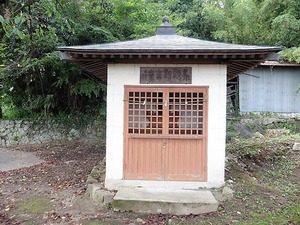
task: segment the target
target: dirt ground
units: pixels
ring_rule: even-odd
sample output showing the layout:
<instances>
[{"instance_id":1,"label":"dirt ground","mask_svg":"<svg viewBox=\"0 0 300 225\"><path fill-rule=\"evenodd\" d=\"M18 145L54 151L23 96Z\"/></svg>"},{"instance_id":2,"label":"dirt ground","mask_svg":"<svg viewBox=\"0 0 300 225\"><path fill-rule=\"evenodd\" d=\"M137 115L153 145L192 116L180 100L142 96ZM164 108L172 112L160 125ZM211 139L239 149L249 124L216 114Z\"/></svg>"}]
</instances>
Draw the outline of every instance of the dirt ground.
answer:
<instances>
[{"instance_id":1,"label":"dirt ground","mask_svg":"<svg viewBox=\"0 0 300 225\"><path fill-rule=\"evenodd\" d=\"M94 224L165 224L169 218L178 218L174 216L150 215L151 216L139 215L131 212L125 213L114 212L108 208L102 208L94 204L86 194L86 180L92 169L96 165L103 159L105 152L105 145L92 143L70 142L71 143L57 144L53 143L49 144L33 145L11 147L10 150L16 150L28 152L35 152L38 157L46 161L42 164L26 168L19 169L6 172L0 172L0 225L24 224L28 225L53 224L81 224L85 225Z\"/></svg>"},{"instance_id":2,"label":"dirt ground","mask_svg":"<svg viewBox=\"0 0 300 225\"><path fill-rule=\"evenodd\" d=\"M102 160L105 154L105 144L75 142L59 144L53 143L49 144L20 146L10 149L32 152L36 152L37 156L46 161L37 166L4 172L0 172L0 225L29 224L81 224L85 225L110 224L239 224L243 221L261 216L263 212L283 210L291 203L299 201L298 192L293 189L299 188L299 179L300 171L299 164L293 169L293 173L287 177L293 190L289 195L272 185L273 179L266 183L260 180L252 177L256 172L258 178L263 166L267 172L267 165L255 165L251 174L232 159L226 169L226 179L230 180L229 185L236 192L233 199L220 204L218 212L201 215L178 216L168 215L139 215L131 212L125 213L114 212L108 208L102 208L93 204L86 194L86 179L92 168ZM299 161L299 153L290 153L293 161ZM292 218L286 223L277 224L296 224ZM272 224L267 222L259 224Z\"/></svg>"},{"instance_id":3,"label":"dirt ground","mask_svg":"<svg viewBox=\"0 0 300 225\"><path fill-rule=\"evenodd\" d=\"M98 221L120 224L135 221L134 214L129 219L119 215L115 215L108 209L99 207L93 204L88 196L85 195L86 187L85 183L87 176L91 171L93 167L99 163L104 157L105 149L104 144L94 144L75 142L69 143L20 146L10 149L33 152L36 152L37 156L45 160L45 162L39 165L0 173L0 224L89 224L89 222Z\"/></svg>"}]
</instances>

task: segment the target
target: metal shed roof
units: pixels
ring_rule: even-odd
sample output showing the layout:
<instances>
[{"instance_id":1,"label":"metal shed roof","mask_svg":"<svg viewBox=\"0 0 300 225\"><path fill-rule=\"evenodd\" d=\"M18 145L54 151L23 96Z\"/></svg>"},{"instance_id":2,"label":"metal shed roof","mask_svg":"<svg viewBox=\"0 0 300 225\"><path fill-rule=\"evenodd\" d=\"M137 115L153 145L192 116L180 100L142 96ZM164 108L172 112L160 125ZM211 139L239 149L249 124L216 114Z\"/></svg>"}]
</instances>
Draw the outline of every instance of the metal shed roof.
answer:
<instances>
[{"instance_id":1,"label":"metal shed roof","mask_svg":"<svg viewBox=\"0 0 300 225\"><path fill-rule=\"evenodd\" d=\"M281 47L260 46L232 44L202 40L180 36L175 34L175 27L171 26L166 21L163 25L157 28L157 34L154 36L135 40L111 43L76 46L65 46L57 48L61 51L61 58L74 61L87 70L100 78L106 80L107 66L108 63L151 63L192 64L227 64L227 78L231 79L243 72L248 70L269 58L282 49Z\"/></svg>"}]
</instances>

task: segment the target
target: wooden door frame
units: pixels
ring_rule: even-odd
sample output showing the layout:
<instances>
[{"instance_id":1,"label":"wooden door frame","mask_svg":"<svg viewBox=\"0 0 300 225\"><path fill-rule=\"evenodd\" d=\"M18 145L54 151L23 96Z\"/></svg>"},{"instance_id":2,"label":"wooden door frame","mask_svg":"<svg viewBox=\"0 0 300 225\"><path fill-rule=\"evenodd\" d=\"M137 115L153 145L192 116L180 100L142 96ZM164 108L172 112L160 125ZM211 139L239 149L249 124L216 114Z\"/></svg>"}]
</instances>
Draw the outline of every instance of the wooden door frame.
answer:
<instances>
[{"instance_id":1,"label":"wooden door frame","mask_svg":"<svg viewBox=\"0 0 300 225\"><path fill-rule=\"evenodd\" d=\"M208 114L209 116L208 109L209 100L208 102L209 86L197 85L184 86L182 85L175 86L163 85L124 85L124 110L123 117L124 115L123 134L123 179L125 179L126 164L127 154L126 150L128 146L128 141L130 136L128 133L128 109L129 111L128 105L130 105L126 103L127 100L125 99L130 90L131 89L135 90L156 91L160 91L157 89L161 89L164 94L167 89L167 93L169 93L169 89L181 91L185 90L189 91L193 90L199 92L203 91L206 94L205 99L206 103L203 106L203 118L207 118L203 122L203 132L202 136L198 135L203 141L205 164L204 174L205 174L204 180L207 181L207 169L208 157L207 159L208 153L207 145L208 139L208 120L209 122ZM192 137L185 137L180 135L175 138L182 139L188 139ZM166 123L169 121L165 120L163 125L163 129L167 129ZM160 138L162 140L171 136L170 134L166 137L162 134ZM139 137L141 138L144 136L142 135ZM156 137L153 136L153 138L158 138Z\"/></svg>"}]
</instances>

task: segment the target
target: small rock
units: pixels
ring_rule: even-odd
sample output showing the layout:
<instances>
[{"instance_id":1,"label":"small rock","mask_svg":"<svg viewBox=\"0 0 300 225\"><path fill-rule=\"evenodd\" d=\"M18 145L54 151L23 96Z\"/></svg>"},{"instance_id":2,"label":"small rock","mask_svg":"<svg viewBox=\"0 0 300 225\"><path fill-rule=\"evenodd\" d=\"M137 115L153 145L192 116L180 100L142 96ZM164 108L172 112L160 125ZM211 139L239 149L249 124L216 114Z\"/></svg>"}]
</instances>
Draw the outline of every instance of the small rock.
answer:
<instances>
[{"instance_id":1,"label":"small rock","mask_svg":"<svg viewBox=\"0 0 300 225\"><path fill-rule=\"evenodd\" d=\"M253 135L250 131L243 129L245 130L241 130L240 132L240 136L244 138L249 138L253 136Z\"/></svg>"},{"instance_id":2,"label":"small rock","mask_svg":"<svg viewBox=\"0 0 300 225\"><path fill-rule=\"evenodd\" d=\"M262 133L256 132L254 133L254 137L259 138L263 138L265 136L261 134Z\"/></svg>"},{"instance_id":3,"label":"small rock","mask_svg":"<svg viewBox=\"0 0 300 225\"><path fill-rule=\"evenodd\" d=\"M99 190L95 190L92 194L91 197L93 201L97 204L103 204L105 192L104 190L98 189Z\"/></svg>"},{"instance_id":4,"label":"small rock","mask_svg":"<svg viewBox=\"0 0 300 225\"><path fill-rule=\"evenodd\" d=\"M271 138L279 137L283 135L286 135L290 133L290 130L286 129L266 129L265 136Z\"/></svg>"},{"instance_id":5,"label":"small rock","mask_svg":"<svg viewBox=\"0 0 300 225\"><path fill-rule=\"evenodd\" d=\"M95 192L96 191L100 189L101 189L101 187L99 183L92 183L94 184L89 184L88 183L86 192L92 199L92 197Z\"/></svg>"},{"instance_id":6,"label":"small rock","mask_svg":"<svg viewBox=\"0 0 300 225\"><path fill-rule=\"evenodd\" d=\"M293 150L296 151L300 151L300 143L295 142L293 146Z\"/></svg>"},{"instance_id":7,"label":"small rock","mask_svg":"<svg viewBox=\"0 0 300 225\"><path fill-rule=\"evenodd\" d=\"M71 138L76 137L80 136L79 135L79 131L74 129L71 129L69 133L69 135Z\"/></svg>"},{"instance_id":8,"label":"small rock","mask_svg":"<svg viewBox=\"0 0 300 225\"><path fill-rule=\"evenodd\" d=\"M230 222L235 223L239 223L239 221L237 220L233 220Z\"/></svg>"},{"instance_id":9,"label":"small rock","mask_svg":"<svg viewBox=\"0 0 300 225\"><path fill-rule=\"evenodd\" d=\"M272 124L280 120L276 118L263 118L261 122L262 124L262 125L266 126L267 125Z\"/></svg>"},{"instance_id":10,"label":"small rock","mask_svg":"<svg viewBox=\"0 0 300 225\"><path fill-rule=\"evenodd\" d=\"M93 193L92 191L91 197L93 201L97 204L99 204L103 206L104 205L106 205L112 202L113 200L114 194L108 191L101 189L95 189Z\"/></svg>"},{"instance_id":11,"label":"small rock","mask_svg":"<svg viewBox=\"0 0 300 225\"><path fill-rule=\"evenodd\" d=\"M144 221L140 218L138 218L135 220L139 223L142 223Z\"/></svg>"},{"instance_id":12,"label":"small rock","mask_svg":"<svg viewBox=\"0 0 300 225\"><path fill-rule=\"evenodd\" d=\"M66 161L64 162L68 165L75 162L75 160L68 160L70 161Z\"/></svg>"},{"instance_id":13,"label":"small rock","mask_svg":"<svg viewBox=\"0 0 300 225\"><path fill-rule=\"evenodd\" d=\"M98 180L97 180L91 176L89 175L87 178L86 183L87 185L90 184L98 183Z\"/></svg>"},{"instance_id":14,"label":"small rock","mask_svg":"<svg viewBox=\"0 0 300 225\"><path fill-rule=\"evenodd\" d=\"M213 194L215 198L218 202L224 202L226 200L220 191L217 191L213 192Z\"/></svg>"},{"instance_id":15,"label":"small rock","mask_svg":"<svg viewBox=\"0 0 300 225\"><path fill-rule=\"evenodd\" d=\"M96 179L98 179L100 175L100 172L98 167L96 165L92 170L90 176L91 176Z\"/></svg>"},{"instance_id":16,"label":"small rock","mask_svg":"<svg viewBox=\"0 0 300 225\"><path fill-rule=\"evenodd\" d=\"M222 194L225 200L226 198L226 200L229 199L233 198L234 191L230 188L225 186L223 189Z\"/></svg>"},{"instance_id":17,"label":"small rock","mask_svg":"<svg viewBox=\"0 0 300 225\"><path fill-rule=\"evenodd\" d=\"M276 198L276 197L272 195L271 194L269 198L272 200L275 200Z\"/></svg>"},{"instance_id":18,"label":"small rock","mask_svg":"<svg viewBox=\"0 0 300 225\"><path fill-rule=\"evenodd\" d=\"M107 191L105 195L103 197L103 204L105 205L109 204L113 201L114 195L114 194L108 191Z\"/></svg>"},{"instance_id":19,"label":"small rock","mask_svg":"<svg viewBox=\"0 0 300 225\"><path fill-rule=\"evenodd\" d=\"M234 182L234 181L230 179L226 181L228 184L233 184Z\"/></svg>"}]
</instances>

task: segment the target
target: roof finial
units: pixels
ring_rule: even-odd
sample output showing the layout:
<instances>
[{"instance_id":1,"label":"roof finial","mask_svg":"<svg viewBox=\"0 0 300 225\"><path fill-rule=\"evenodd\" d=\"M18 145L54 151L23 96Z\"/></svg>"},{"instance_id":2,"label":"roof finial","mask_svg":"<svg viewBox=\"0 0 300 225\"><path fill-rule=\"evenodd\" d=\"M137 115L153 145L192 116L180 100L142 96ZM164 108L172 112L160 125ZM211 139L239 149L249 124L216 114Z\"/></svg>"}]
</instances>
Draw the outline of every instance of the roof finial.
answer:
<instances>
[{"instance_id":1,"label":"roof finial","mask_svg":"<svg viewBox=\"0 0 300 225\"><path fill-rule=\"evenodd\" d=\"M163 16L162 21L164 26L165 25L169 25L169 17L167 16Z\"/></svg>"},{"instance_id":2,"label":"roof finial","mask_svg":"<svg viewBox=\"0 0 300 225\"><path fill-rule=\"evenodd\" d=\"M175 27L170 24L169 23L169 17L167 16L163 16L162 21L163 22L158 28L157 26L156 33L158 35L175 35L176 30Z\"/></svg>"}]
</instances>

